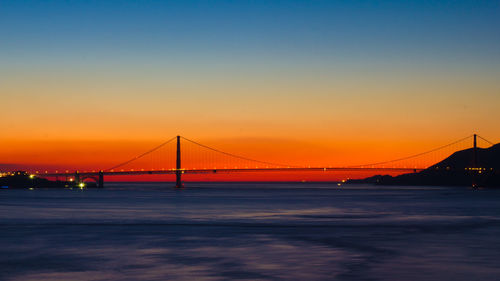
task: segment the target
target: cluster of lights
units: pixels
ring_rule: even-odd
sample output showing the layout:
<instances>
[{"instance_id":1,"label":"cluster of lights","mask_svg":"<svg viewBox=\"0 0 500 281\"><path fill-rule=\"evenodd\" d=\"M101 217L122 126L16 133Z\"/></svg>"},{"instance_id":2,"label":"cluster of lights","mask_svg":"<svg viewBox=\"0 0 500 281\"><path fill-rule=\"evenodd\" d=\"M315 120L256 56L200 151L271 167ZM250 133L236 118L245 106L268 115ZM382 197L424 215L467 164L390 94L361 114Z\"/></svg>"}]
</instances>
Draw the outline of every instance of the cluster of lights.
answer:
<instances>
[{"instance_id":1,"label":"cluster of lights","mask_svg":"<svg viewBox=\"0 0 500 281\"><path fill-rule=\"evenodd\" d=\"M25 172L18 171L16 172L3 172L5 173L0 172L0 177L12 176L19 175L27 175L27 173ZM36 174L30 174L27 176L31 179L34 179L36 176Z\"/></svg>"},{"instance_id":2,"label":"cluster of lights","mask_svg":"<svg viewBox=\"0 0 500 281\"><path fill-rule=\"evenodd\" d=\"M350 178L345 179L341 180L341 182L337 183L337 187L338 185L339 187L343 185L341 184L345 184Z\"/></svg>"},{"instance_id":3,"label":"cluster of lights","mask_svg":"<svg viewBox=\"0 0 500 281\"><path fill-rule=\"evenodd\" d=\"M471 168L465 168L465 170L474 171L487 171L488 169L489 168L480 168L482 167L478 168L474 168L470 167ZM489 170L493 171L493 168L490 168Z\"/></svg>"},{"instance_id":4,"label":"cluster of lights","mask_svg":"<svg viewBox=\"0 0 500 281\"><path fill-rule=\"evenodd\" d=\"M452 169L448 166L444 168L447 170L448 170ZM438 166L435 167L436 171L437 170L441 168Z\"/></svg>"}]
</instances>

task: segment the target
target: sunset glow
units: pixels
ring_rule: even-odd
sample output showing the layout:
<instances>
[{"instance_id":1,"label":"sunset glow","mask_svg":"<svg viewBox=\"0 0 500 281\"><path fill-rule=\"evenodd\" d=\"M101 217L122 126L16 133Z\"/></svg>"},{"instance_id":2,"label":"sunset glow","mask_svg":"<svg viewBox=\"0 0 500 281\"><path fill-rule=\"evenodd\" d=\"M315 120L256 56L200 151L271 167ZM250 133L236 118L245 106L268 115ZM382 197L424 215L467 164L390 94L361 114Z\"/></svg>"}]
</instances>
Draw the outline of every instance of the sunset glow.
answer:
<instances>
[{"instance_id":1,"label":"sunset glow","mask_svg":"<svg viewBox=\"0 0 500 281\"><path fill-rule=\"evenodd\" d=\"M203 2L193 1L140 2L120 1L111 3L55 2L44 4L34 1L4 1L0 6L0 87L1 107L0 170L102 170L127 160L178 134L228 152L258 160L302 166L349 166L385 161L423 152L470 135L476 132L495 142L500 138L498 127L500 98L500 19L498 2L459 1L452 6L417 2L403 7L397 2L336 3L328 1L292 1L286 6L266 2L228 1ZM317 180L340 179L346 175L270 174L217 175L213 180ZM441 159L422 159L419 165L430 165ZM191 176L201 180L209 179L205 176Z\"/></svg>"}]
</instances>

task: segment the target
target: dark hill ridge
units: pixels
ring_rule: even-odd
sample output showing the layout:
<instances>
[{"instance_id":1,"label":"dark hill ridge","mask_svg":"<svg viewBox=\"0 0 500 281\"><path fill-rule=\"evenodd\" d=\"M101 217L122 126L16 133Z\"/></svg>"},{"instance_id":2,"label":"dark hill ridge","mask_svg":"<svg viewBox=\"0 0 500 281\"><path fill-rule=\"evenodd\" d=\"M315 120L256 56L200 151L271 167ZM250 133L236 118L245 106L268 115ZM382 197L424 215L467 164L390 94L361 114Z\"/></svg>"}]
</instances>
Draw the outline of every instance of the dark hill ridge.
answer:
<instances>
[{"instance_id":1,"label":"dark hill ridge","mask_svg":"<svg viewBox=\"0 0 500 281\"><path fill-rule=\"evenodd\" d=\"M422 185L445 186L470 186L474 185L494 187L500 187L500 143L487 148L477 148L477 168L481 168L481 170L470 170L469 168L473 167L473 148L455 152L450 156L442 161L418 173L406 174L394 177L390 176L376 176L368 178L364 180L354 180L349 182L356 183L362 182L367 183L375 183L385 185Z\"/></svg>"},{"instance_id":2,"label":"dark hill ridge","mask_svg":"<svg viewBox=\"0 0 500 281\"><path fill-rule=\"evenodd\" d=\"M465 168L472 167L473 165L473 148L455 152L450 156L442 161L428 168L428 170L439 168L453 167L454 169L465 170ZM477 167L487 168L500 169L500 143L499 143L488 148L477 148Z\"/></svg>"}]
</instances>

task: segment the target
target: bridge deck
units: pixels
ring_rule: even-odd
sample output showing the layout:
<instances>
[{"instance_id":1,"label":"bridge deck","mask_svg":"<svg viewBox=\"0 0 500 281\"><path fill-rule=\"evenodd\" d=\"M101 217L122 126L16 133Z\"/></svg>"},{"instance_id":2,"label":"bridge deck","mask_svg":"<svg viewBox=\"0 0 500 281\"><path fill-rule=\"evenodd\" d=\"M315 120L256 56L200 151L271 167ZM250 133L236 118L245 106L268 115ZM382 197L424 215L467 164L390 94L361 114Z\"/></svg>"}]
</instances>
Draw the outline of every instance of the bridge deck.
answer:
<instances>
[{"instance_id":1,"label":"bridge deck","mask_svg":"<svg viewBox=\"0 0 500 281\"><path fill-rule=\"evenodd\" d=\"M222 173L256 172L299 172L314 171L318 172L351 171L382 171L405 172L418 172L424 170L423 168L383 168L361 167L289 167L291 168L284 167L282 168L229 168L197 169L180 169L182 174L199 174ZM172 174L176 174L177 170L175 169L168 170L144 170L134 171L130 170L126 171L105 171L101 173L106 176L133 175L149 175ZM66 172L62 173L42 173L36 174L39 176L55 177L56 176L74 176L76 172ZM81 176L95 176L99 175L99 171L87 172L86 171L77 173Z\"/></svg>"}]
</instances>

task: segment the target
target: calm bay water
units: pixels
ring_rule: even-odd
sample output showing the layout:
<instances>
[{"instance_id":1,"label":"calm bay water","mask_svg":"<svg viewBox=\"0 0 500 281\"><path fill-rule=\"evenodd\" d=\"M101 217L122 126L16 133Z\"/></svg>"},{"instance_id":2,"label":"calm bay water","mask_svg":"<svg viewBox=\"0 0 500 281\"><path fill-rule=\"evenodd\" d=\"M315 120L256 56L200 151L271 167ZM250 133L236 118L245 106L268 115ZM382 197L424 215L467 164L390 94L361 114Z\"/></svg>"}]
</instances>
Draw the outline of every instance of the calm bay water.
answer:
<instances>
[{"instance_id":1,"label":"calm bay water","mask_svg":"<svg viewBox=\"0 0 500 281\"><path fill-rule=\"evenodd\" d=\"M334 184L274 183L189 183L184 190L176 190L163 183L108 183L106 189L70 190L0 190L0 280L327 280L500 280L500 190L471 190L466 188L430 187L381 187L357 185L338 187Z\"/></svg>"}]
</instances>

